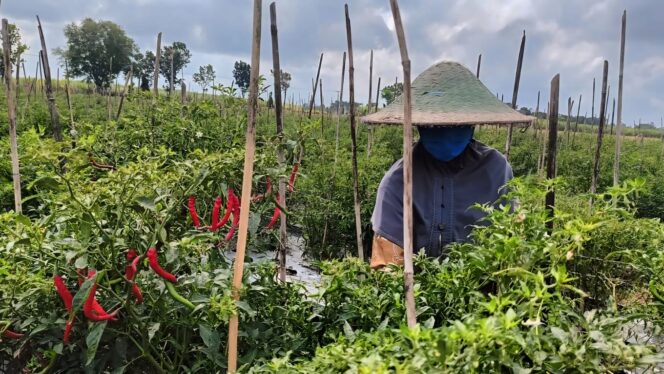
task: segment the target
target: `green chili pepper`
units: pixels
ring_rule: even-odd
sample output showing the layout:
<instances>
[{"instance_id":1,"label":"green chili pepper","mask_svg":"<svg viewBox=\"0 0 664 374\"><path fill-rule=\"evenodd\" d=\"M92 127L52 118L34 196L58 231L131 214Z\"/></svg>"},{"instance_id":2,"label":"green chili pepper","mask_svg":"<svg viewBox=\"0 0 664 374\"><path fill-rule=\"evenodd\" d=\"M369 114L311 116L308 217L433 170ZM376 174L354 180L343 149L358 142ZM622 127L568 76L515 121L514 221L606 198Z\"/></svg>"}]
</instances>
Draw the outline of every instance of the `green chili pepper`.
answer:
<instances>
[{"instance_id":1,"label":"green chili pepper","mask_svg":"<svg viewBox=\"0 0 664 374\"><path fill-rule=\"evenodd\" d=\"M195 305L191 302L179 294L176 290L174 285L170 282L166 281L167 282L164 282L169 293L173 299L179 302L190 309L193 310L195 309Z\"/></svg>"}]
</instances>

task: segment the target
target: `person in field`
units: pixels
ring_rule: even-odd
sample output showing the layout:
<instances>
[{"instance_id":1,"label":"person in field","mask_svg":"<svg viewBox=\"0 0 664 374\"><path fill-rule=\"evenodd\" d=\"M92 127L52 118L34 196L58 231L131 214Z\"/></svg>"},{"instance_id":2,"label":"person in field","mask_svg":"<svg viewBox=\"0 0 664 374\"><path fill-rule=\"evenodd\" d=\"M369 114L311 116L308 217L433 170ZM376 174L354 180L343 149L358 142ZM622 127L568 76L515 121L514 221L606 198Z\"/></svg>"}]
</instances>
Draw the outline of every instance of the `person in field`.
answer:
<instances>
[{"instance_id":1,"label":"person in field","mask_svg":"<svg viewBox=\"0 0 664 374\"><path fill-rule=\"evenodd\" d=\"M412 121L419 131L419 140L413 147L413 247L415 251L424 250L428 256L438 257L445 254L445 248L449 243L466 241L474 225L480 224L484 214L480 209L473 209L474 204L495 203L504 191L503 187L512 177L512 169L506 158L498 151L474 139L474 126L480 124L511 124L530 123L532 118L515 111L495 98L487 88L466 68L455 62L441 62L431 67L418 76L412 84ZM371 267L376 269L391 264L403 264L403 162L400 158L386 173L379 186L372 218L374 236L372 244ZM403 103L399 98L380 111L363 117L362 121L367 124L401 124L403 119Z\"/></svg>"}]
</instances>

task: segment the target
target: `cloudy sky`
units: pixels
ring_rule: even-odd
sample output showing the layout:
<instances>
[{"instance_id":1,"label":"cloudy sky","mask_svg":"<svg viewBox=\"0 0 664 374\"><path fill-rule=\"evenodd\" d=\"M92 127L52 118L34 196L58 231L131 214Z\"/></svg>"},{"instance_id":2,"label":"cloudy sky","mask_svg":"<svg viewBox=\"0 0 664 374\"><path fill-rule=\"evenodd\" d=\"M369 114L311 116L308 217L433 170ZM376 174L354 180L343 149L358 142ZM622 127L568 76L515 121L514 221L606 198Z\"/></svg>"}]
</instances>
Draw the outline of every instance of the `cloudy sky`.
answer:
<instances>
[{"instance_id":1,"label":"cloudy sky","mask_svg":"<svg viewBox=\"0 0 664 374\"><path fill-rule=\"evenodd\" d=\"M617 93L620 23L623 8L628 12L627 53L625 66L624 121L630 125L635 121L659 123L664 113L664 30L660 24L664 13L664 2L653 0L550 1L546 0L404 0L400 3L414 76L439 60L456 60L474 71L478 54L482 54L481 79L490 90L505 95L505 101L510 101L521 34L525 29L527 37L518 106L535 107L537 92L541 89L543 106L548 98L550 80L557 73L561 73L561 103L571 96L578 103L579 94L583 95L581 113L590 115L593 76L597 78L599 91L603 59L609 60L609 81L611 98ZM35 16L39 15L43 23L49 49L64 46L63 26L87 17L116 22L124 28L142 50L155 48L157 31L163 32L163 42L184 41L193 53L192 62L185 70L185 80L201 65L211 63L217 72L217 80L230 85L234 60L250 60L252 0L4 0L0 9L0 14L19 26L29 47L26 68L33 73L39 46ZM308 96L320 53L324 53L322 75L325 103L336 98L339 90L342 54L346 47L343 0L277 0L277 7L282 69L293 73L291 89L296 101ZM374 90L379 76L384 85L401 79L400 60L388 0L351 0L350 4L356 77L356 101L367 102L368 94L370 49L374 51ZM267 76L272 63L269 29L269 1L264 1L261 72Z\"/></svg>"}]
</instances>

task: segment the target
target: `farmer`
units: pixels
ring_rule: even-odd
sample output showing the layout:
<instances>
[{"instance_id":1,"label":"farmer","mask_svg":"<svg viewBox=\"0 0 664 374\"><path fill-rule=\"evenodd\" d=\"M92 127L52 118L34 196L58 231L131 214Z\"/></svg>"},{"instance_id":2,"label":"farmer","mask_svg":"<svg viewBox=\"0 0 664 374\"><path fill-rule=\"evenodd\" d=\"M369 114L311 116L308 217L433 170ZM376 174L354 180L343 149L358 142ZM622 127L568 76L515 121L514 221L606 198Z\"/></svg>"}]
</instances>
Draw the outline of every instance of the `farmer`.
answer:
<instances>
[{"instance_id":1,"label":"farmer","mask_svg":"<svg viewBox=\"0 0 664 374\"><path fill-rule=\"evenodd\" d=\"M445 254L445 245L466 240L475 225L479 224L485 213L474 208L475 204L495 203L503 192L503 187L512 177L512 169L505 157L498 151L473 139L475 124L503 124L530 123L532 118L518 113L495 98L473 73L458 63L450 62L441 62L429 68L416 78L412 85L412 123L417 127L420 139L413 148L413 247L415 251L424 250L428 256L438 257ZM403 160L398 160L389 170L383 178L378 189L372 220L374 234L372 246L371 268L381 268L388 264L403 264ZM403 104L400 98L379 112L361 118L363 122L369 124L398 124L402 122Z\"/></svg>"}]
</instances>

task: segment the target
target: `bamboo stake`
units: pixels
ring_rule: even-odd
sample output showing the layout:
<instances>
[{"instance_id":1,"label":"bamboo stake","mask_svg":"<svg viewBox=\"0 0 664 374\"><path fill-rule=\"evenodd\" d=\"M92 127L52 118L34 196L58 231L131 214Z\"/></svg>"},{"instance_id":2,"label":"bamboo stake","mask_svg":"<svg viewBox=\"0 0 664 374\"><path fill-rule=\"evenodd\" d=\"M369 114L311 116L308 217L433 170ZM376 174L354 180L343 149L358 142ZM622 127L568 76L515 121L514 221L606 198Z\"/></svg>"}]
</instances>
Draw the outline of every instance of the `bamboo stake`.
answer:
<instances>
[{"instance_id":1,"label":"bamboo stake","mask_svg":"<svg viewBox=\"0 0 664 374\"><path fill-rule=\"evenodd\" d=\"M620 162L621 154L622 132L622 106L623 84L623 78L625 49L626 27L626 10L625 10L622 17L621 40L618 87L617 108L616 137L616 143L613 173L613 185L618 187L620 180Z\"/></svg>"},{"instance_id":2,"label":"bamboo stake","mask_svg":"<svg viewBox=\"0 0 664 374\"><path fill-rule=\"evenodd\" d=\"M593 171L590 190L591 194L595 194L597 190L598 179L599 175L600 163L601 149L602 143L606 109L607 82L608 76L608 61L605 60L604 63L602 83L602 88L600 102L600 114L598 131L596 149L595 154ZM591 207L593 199L591 196Z\"/></svg>"},{"instance_id":3,"label":"bamboo stake","mask_svg":"<svg viewBox=\"0 0 664 374\"><path fill-rule=\"evenodd\" d=\"M615 118L615 114L616 100L614 96L613 101L612 108L611 121L610 134L613 135L614 123Z\"/></svg>"},{"instance_id":4,"label":"bamboo stake","mask_svg":"<svg viewBox=\"0 0 664 374\"><path fill-rule=\"evenodd\" d=\"M321 117L321 137L324 137L324 115L325 113L324 108L323 93L323 89L322 80L321 78L319 82L320 90L319 88L320 97Z\"/></svg>"},{"instance_id":5,"label":"bamboo stake","mask_svg":"<svg viewBox=\"0 0 664 374\"><path fill-rule=\"evenodd\" d=\"M356 238L358 250L358 256L360 260L364 260L364 253L362 239L361 212L360 209L358 172L357 167L357 148L354 91L354 70L353 61L352 38L351 23L349 15L348 5L345 3L345 14L348 50L349 76L349 91L350 111L349 115L350 119L350 127L352 147L352 164L353 180L354 206L356 233Z\"/></svg>"},{"instance_id":6,"label":"bamboo stake","mask_svg":"<svg viewBox=\"0 0 664 374\"><path fill-rule=\"evenodd\" d=\"M371 49L370 53L370 57L369 78L369 91L367 108L367 112L370 112L370 110L372 102L372 95L373 93L372 88L373 68L373 49Z\"/></svg>"},{"instance_id":7,"label":"bamboo stake","mask_svg":"<svg viewBox=\"0 0 664 374\"><path fill-rule=\"evenodd\" d=\"M535 135L537 139L539 136L539 115L540 95L540 91L538 91L536 107L535 116L535 121L534 125L535 129Z\"/></svg>"},{"instance_id":8,"label":"bamboo stake","mask_svg":"<svg viewBox=\"0 0 664 374\"><path fill-rule=\"evenodd\" d=\"M374 111L377 112L378 110L378 105L380 92L381 84L381 77L378 77L378 80L376 94L375 107Z\"/></svg>"},{"instance_id":9,"label":"bamboo stake","mask_svg":"<svg viewBox=\"0 0 664 374\"><path fill-rule=\"evenodd\" d=\"M41 42L42 52L41 50L42 56L43 69L45 80L45 84L46 94L48 102L48 106L51 118L51 123L54 139L58 142L62 140L62 135L59 120L59 116L53 93L53 89L51 79L51 75L46 44L39 16L37 16L38 28Z\"/></svg>"},{"instance_id":10,"label":"bamboo stake","mask_svg":"<svg viewBox=\"0 0 664 374\"><path fill-rule=\"evenodd\" d=\"M413 242L412 232L413 228L412 205L412 129L410 60L408 54L404 30L398 5L397 0L390 0L394 23L401 55L403 74L404 121L403 126L403 177L404 181L403 196L403 230L404 252L404 289L406 302L407 322L409 328L414 328L417 323L414 295Z\"/></svg>"},{"instance_id":11,"label":"bamboo stake","mask_svg":"<svg viewBox=\"0 0 664 374\"><path fill-rule=\"evenodd\" d=\"M278 40L278 34L276 10L276 5L273 1L270 5L271 34L275 95L276 130L280 145L282 145L283 139L282 103L281 90L281 75L279 51ZM286 205L286 183L284 177L280 177L278 184L278 202L281 207L278 256L279 261L278 274L279 279L282 283L286 281L286 251L287 229L287 218L285 213ZM281 168L285 163L285 157L283 147L279 146L278 151L278 161Z\"/></svg>"},{"instance_id":12,"label":"bamboo stake","mask_svg":"<svg viewBox=\"0 0 664 374\"><path fill-rule=\"evenodd\" d=\"M551 82L549 113L548 136L548 156L546 161L547 165L546 170L546 177L550 180L556 178L557 162L557 140L558 130L559 84L560 75L556 74ZM555 192L552 186L551 189L546 193L545 200L545 204L548 214L549 219L546 224L549 233L551 233L553 229L553 222L555 202Z\"/></svg>"},{"instance_id":13,"label":"bamboo stake","mask_svg":"<svg viewBox=\"0 0 664 374\"><path fill-rule=\"evenodd\" d=\"M20 101L20 73L21 56L22 55L18 54L16 62L16 74L15 78L16 96L16 103L19 103Z\"/></svg>"},{"instance_id":14,"label":"bamboo stake","mask_svg":"<svg viewBox=\"0 0 664 374\"><path fill-rule=\"evenodd\" d=\"M481 64L482 54L479 54L478 59L476 72L476 76L479 80L480 74L480 70Z\"/></svg>"},{"instance_id":15,"label":"bamboo stake","mask_svg":"<svg viewBox=\"0 0 664 374\"><path fill-rule=\"evenodd\" d=\"M515 111L517 106L517 99L519 87L523 58L525 46L526 36L524 29L520 47L516 70L514 85L512 100L511 106ZM509 124L508 131L506 143L505 157L509 159L511 147L513 132L513 124Z\"/></svg>"},{"instance_id":16,"label":"bamboo stake","mask_svg":"<svg viewBox=\"0 0 664 374\"><path fill-rule=\"evenodd\" d=\"M321 53L318 66L315 82L313 86L313 91L310 102L309 109L308 118L310 119L312 115L313 106L314 106L316 92L317 86L320 76L320 72L322 64L323 57L323 53Z\"/></svg>"},{"instance_id":17,"label":"bamboo stake","mask_svg":"<svg viewBox=\"0 0 664 374\"><path fill-rule=\"evenodd\" d=\"M160 31L157 36L157 45L155 55L156 55L155 62L153 77L153 90L154 96L156 99L159 95L158 88L158 84L160 68L161 46L161 40L162 34Z\"/></svg>"},{"instance_id":18,"label":"bamboo stake","mask_svg":"<svg viewBox=\"0 0 664 374\"><path fill-rule=\"evenodd\" d=\"M594 124L594 109L595 97L596 85L596 81L594 77L593 79L592 97L591 112L591 129Z\"/></svg>"},{"instance_id":19,"label":"bamboo stake","mask_svg":"<svg viewBox=\"0 0 664 374\"><path fill-rule=\"evenodd\" d=\"M187 90L185 82L182 79L181 81L181 103L182 105L186 105L187 103Z\"/></svg>"},{"instance_id":20,"label":"bamboo stake","mask_svg":"<svg viewBox=\"0 0 664 374\"><path fill-rule=\"evenodd\" d=\"M239 228L236 253L234 265L232 297L235 301L239 301L242 284L244 261L248 232L248 225L254 165L255 147L256 117L258 94L258 87L260 56L261 30L262 0L254 0L252 51L250 81L248 103L248 111L245 152L242 187ZM233 314L230 318L229 323L228 348L228 373L235 373L237 368L238 340L239 319L237 314Z\"/></svg>"},{"instance_id":21,"label":"bamboo stake","mask_svg":"<svg viewBox=\"0 0 664 374\"><path fill-rule=\"evenodd\" d=\"M341 81L339 97L337 109L337 118L335 138L335 150L334 165L336 169L339 144L339 136L340 122L341 112L343 97L343 93L345 72L346 58L346 53L344 50L342 61Z\"/></svg>"},{"instance_id":22,"label":"bamboo stake","mask_svg":"<svg viewBox=\"0 0 664 374\"><path fill-rule=\"evenodd\" d=\"M171 48L170 61L170 73L169 92L169 96L171 96L173 92L174 88L174 50L175 49Z\"/></svg>"},{"instance_id":23,"label":"bamboo stake","mask_svg":"<svg viewBox=\"0 0 664 374\"><path fill-rule=\"evenodd\" d=\"M133 73L133 65L132 65L126 78L126 81L123 90L121 94L118 108L116 116L116 121L120 119L121 114L125 97L126 96L129 83L131 81Z\"/></svg>"},{"instance_id":24,"label":"bamboo stake","mask_svg":"<svg viewBox=\"0 0 664 374\"><path fill-rule=\"evenodd\" d=\"M575 138L576 134L578 131L578 127L580 115L580 111L582 100L582 94L579 95L579 100L577 106L577 113L575 123L575 128L572 140L572 143L574 143Z\"/></svg>"},{"instance_id":25,"label":"bamboo stake","mask_svg":"<svg viewBox=\"0 0 664 374\"><path fill-rule=\"evenodd\" d=\"M567 113L566 130L565 128L567 139L567 143L571 142L570 141L570 133L571 123L570 123L572 108L573 110L574 101L569 96L568 101Z\"/></svg>"},{"instance_id":26,"label":"bamboo stake","mask_svg":"<svg viewBox=\"0 0 664 374\"><path fill-rule=\"evenodd\" d=\"M8 116L10 143L10 148L12 171L14 199L14 210L16 214L22 214L22 206L21 183L17 140L16 127L16 108L12 92L14 88L11 75L11 45L9 35L9 25L7 19L2 18L2 35L3 47L4 79L6 91L6 96L8 111Z\"/></svg>"},{"instance_id":27,"label":"bamboo stake","mask_svg":"<svg viewBox=\"0 0 664 374\"><path fill-rule=\"evenodd\" d=\"M70 125L72 137L72 148L76 148L76 131L73 114L73 106L70 89L68 70L68 66L65 60L65 91L66 97L69 113Z\"/></svg>"},{"instance_id":28,"label":"bamboo stake","mask_svg":"<svg viewBox=\"0 0 664 374\"><path fill-rule=\"evenodd\" d=\"M44 96L44 86L43 69L42 71L43 63L43 50L40 50L39 55L38 71L39 75L38 88L41 93L42 99ZM35 100L36 98L36 91L35 93ZM34 78L37 79L37 76Z\"/></svg>"}]
</instances>

